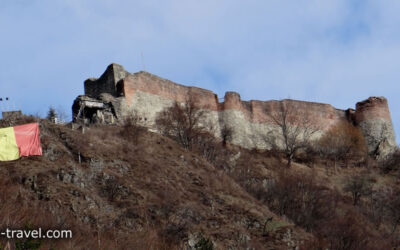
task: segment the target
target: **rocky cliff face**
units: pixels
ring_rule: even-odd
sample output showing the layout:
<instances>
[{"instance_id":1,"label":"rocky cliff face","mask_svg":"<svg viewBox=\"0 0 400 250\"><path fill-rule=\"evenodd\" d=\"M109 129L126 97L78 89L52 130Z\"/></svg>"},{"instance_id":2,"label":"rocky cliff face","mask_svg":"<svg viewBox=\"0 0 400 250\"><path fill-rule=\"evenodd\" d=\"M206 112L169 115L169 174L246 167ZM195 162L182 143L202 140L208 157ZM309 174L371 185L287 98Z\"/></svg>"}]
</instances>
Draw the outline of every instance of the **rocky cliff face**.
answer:
<instances>
[{"instance_id":1,"label":"rocky cliff face","mask_svg":"<svg viewBox=\"0 0 400 250\"><path fill-rule=\"evenodd\" d=\"M143 71L132 74L124 70L123 66L116 64L111 64L99 79L89 79L85 81L85 96L92 98L104 103L108 107L107 112L113 114L117 119L134 112L141 116L144 125L150 128L154 128L155 119L158 113L175 102L183 102L190 96L195 96L197 107L207 111L203 122L209 124L213 128L212 133L219 138L222 127L227 126L233 130L232 143L247 148L254 148L263 149L268 147L265 140L265 135L278 129L270 119L270 114L278 111L281 102L295 106L298 115L301 116L305 110L310 116L312 124L320 131L314 135L315 140L332 126L340 122L349 122L360 127L366 140L369 152L376 155L383 156L391 152L396 146L395 138L387 100L383 97L372 97L356 104L356 110L339 110L327 104L291 100L271 101L242 101L239 94L234 92L226 92L223 102L219 102L218 96L209 90L181 85ZM75 121L84 113L91 114L96 118L88 117L84 118L98 121L103 119L97 119L102 115L98 108L89 107L82 96L75 100L73 111ZM105 94L109 97L104 98Z\"/></svg>"}]
</instances>

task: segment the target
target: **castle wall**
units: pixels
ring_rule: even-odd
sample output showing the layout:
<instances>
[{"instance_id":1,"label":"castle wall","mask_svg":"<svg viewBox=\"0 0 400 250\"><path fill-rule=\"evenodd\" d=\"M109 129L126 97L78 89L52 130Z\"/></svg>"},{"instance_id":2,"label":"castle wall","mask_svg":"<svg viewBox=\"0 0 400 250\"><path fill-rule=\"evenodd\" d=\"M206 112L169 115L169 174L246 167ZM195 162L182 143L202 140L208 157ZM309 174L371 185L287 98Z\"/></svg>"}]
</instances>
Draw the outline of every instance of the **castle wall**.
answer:
<instances>
[{"instance_id":1,"label":"castle wall","mask_svg":"<svg viewBox=\"0 0 400 250\"><path fill-rule=\"evenodd\" d=\"M269 133L278 133L278 128L271 120L270 113L279 112L280 101L252 101L246 102L241 100L239 94L232 92L227 92L223 103L218 103L218 98L213 92L195 87L189 87L177 84L150 74L146 72L141 72L130 75L123 80L123 88L125 99L123 112L126 114L136 112L145 119L146 126L155 128L155 121L157 114L165 108L171 106L175 101L183 103L192 95L196 97L196 107L207 111L203 123L212 128L212 133L219 138L221 129L226 125L233 130L232 143L238 145L248 148L267 148L266 137ZM327 130L333 125L341 121L346 120L346 112L342 110L338 110L327 104L315 103L291 100L284 100L284 102L296 107L296 115L300 116L305 114L297 110L306 110L311 120L310 125L321 131ZM315 133L314 137L317 138L322 134L321 133Z\"/></svg>"},{"instance_id":2,"label":"castle wall","mask_svg":"<svg viewBox=\"0 0 400 250\"><path fill-rule=\"evenodd\" d=\"M308 124L319 131L313 135L314 139L318 138L332 126L340 122L350 122L360 127L366 140L369 152L374 154L378 151L385 155L396 146L392 123L386 98L374 97L356 104L356 110L340 110L326 104L293 100L272 101L242 101L239 94L232 92L226 92L224 102L220 103L216 94L208 90L181 85L145 72L131 74L125 71L122 66L112 63L98 80L90 79L85 82L85 94L92 97L101 98L101 93L107 93L119 98L116 106L117 118L135 112L142 117L144 125L150 128L155 128L155 120L158 113L167 107L172 106L175 101L183 103L191 96L195 98L196 107L205 110L205 119L201 122L208 125L215 136L219 137L221 129L226 126L233 130L232 143L247 148L267 148L266 137L269 133L278 134L278 128L271 118L271 114L279 113L281 105L295 107L292 119L293 124L308 116L310 120Z\"/></svg>"},{"instance_id":3,"label":"castle wall","mask_svg":"<svg viewBox=\"0 0 400 250\"><path fill-rule=\"evenodd\" d=\"M223 110L221 111L209 109L205 113L204 119L201 122L205 127L212 128L211 132L216 136L220 137L221 128L226 124L233 129L232 143L247 148L267 148L268 146L265 142L265 138L260 135L265 135L275 127L272 124L252 123L248 120L246 118L242 112L238 110ZM172 106L174 102L174 100L150 93L137 90L132 97L130 103L124 103L124 114L127 115L134 112L141 117L144 125L152 129L156 129L155 120L159 112L161 112L164 108Z\"/></svg>"},{"instance_id":4,"label":"castle wall","mask_svg":"<svg viewBox=\"0 0 400 250\"><path fill-rule=\"evenodd\" d=\"M247 148L254 148L263 149L271 147L267 143L267 137L270 133L279 134L277 126L271 122L253 122L246 117L245 113L237 109L215 110L208 109L201 123L206 127L211 128L211 132L217 137L220 137L220 132L223 127L227 126L232 129L233 134L231 143ZM155 120L159 112L161 112L164 108L172 106L174 102L174 100L155 94L151 94L147 92L136 90L132 98L130 103L124 103L124 116L134 112L141 117L144 125L152 129L156 129ZM319 138L322 132L314 134L314 139Z\"/></svg>"},{"instance_id":5,"label":"castle wall","mask_svg":"<svg viewBox=\"0 0 400 250\"><path fill-rule=\"evenodd\" d=\"M301 101L293 100L286 100L278 101L274 100L268 101L259 101L255 100L247 101L242 101L239 94L232 92L227 92L225 96L225 100L222 106L222 110L238 110L242 112L247 120L253 123L271 123L271 114L279 112L281 103L282 102L286 104L290 107L295 107L299 112L296 111L298 116L303 115L305 110L313 126L322 130L327 130L333 125L341 121L347 121L347 116L345 111L336 109L329 104L325 104Z\"/></svg>"},{"instance_id":6,"label":"castle wall","mask_svg":"<svg viewBox=\"0 0 400 250\"><path fill-rule=\"evenodd\" d=\"M183 103L192 95L196 97L196 105L198 108L213 111L236 110L242 112L245 119L253 123L271 123L270 113L278 112L280 101L242 101L239 94L232 92L226 92L224 103L219 103L217 95L210 91L194 87L189 87L174 83L150 74L146 72L141 72L128 76L123 81L124 96L128 105L135 99L135 93L139 91L159 96L166 99ZM301 110L307 110L314 125L324 130L341 120L346 120L346 111L335 109L331 105L318 103L290 100L283 100Z\"/></svg>"}]
</instances>

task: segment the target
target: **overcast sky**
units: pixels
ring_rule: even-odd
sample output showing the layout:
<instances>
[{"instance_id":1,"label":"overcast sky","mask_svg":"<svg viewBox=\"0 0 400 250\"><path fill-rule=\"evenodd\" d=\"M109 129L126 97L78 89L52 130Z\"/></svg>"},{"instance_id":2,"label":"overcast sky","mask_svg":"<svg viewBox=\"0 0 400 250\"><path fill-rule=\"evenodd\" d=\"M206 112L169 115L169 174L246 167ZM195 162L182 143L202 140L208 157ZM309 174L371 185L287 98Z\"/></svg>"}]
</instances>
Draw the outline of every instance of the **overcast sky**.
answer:
<instances>
[{"instance_id":1,"label":"overcast sky","mask_svg":"<svg viewBox=\"0 0 400 250\"><path fill-rule=\"evenodd\" d=\"M122 64L130 72L144 70L179 83L210 89L222 97L226 91L238 91L244 100L256 99L263 100L290 98L331 104L340 109L355 108L355 103L371 96L384 96L388 98L398 142L400 131L400 68L400 0L369 1L365 0L298 0L294 1L276 0L241 1L231 0L149 0L143 1L121 0L0 0L0 97L11 97L10 106L22 109L24 113L45 115L50 105L62 110L70 115L72 102L77 95L83 94L83 81L90 77L99 77L111 62ZM144 65L141 59L142 53L144 58Z\"/></svg>"}]
</instances>

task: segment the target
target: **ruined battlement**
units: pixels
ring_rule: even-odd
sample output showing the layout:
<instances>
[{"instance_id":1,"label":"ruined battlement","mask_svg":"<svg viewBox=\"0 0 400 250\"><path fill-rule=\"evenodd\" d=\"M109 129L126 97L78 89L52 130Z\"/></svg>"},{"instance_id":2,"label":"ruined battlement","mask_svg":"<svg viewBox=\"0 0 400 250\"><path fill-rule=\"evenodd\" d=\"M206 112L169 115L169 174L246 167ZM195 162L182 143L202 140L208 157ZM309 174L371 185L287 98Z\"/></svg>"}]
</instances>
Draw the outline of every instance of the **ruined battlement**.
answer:
<instances>
[{"instance_id":1,"label":"ruined battlement","mask_svg":"<svg viewBox=\"0 0 400 250\"><path fill-rule=\"evenodd\" d=\"M107 112L114 115L116 119L134 112L144 117L145 125L154 129L156 116L163 109L172 105L175 101L183 103L191 96L195 97L197 108L206 110L206 122L213 125L215 136L220 136L220 128L227 125L234 129L232 143L248 148L266 148L264 136L274 128L270 120L270 114L278 110L281 102L293 104L299 111L305 110L310 114L312 122L320 131L319 136L333 125L343 121L351 123L359 127L365 136L370 153L380 154L378 151L388 151L397 146L387 101L384 97L372 97L356 104L356 109L339 110L328 104L285 99L281 100L260 101L256 100L243 101L237 92L226 92L223 102L219 102L218 96L211 91L200 88L182 85L144 71L137 72L133 74L128 72L120 65L113 63L107 67L106 71L98 79L94 78L87 79L84 83L85 89L85 96L101 101L108 107ZM74 121L79 112L77 108L82 102L75 101ZM92 111L85 113L100 115L102 113ZM108 98L104 98L104 94L108 94Z\"/></svg>"},{"instance_id":2,"label":"ruined battlement","mask_svg":"<svg viewBox=\"0 0 400 250\"><path fill-rule=\"evenodd\" d=\"M85 95L93 98L97 98L100 94L105 93L110 94L114 96L120 96L120 92L117 86L120 81L126 77L129 73L125 71L123 67L120 65L113 63L108 66L106 70L101 76L100 78L90 78L84 81L84 87Z\"/></svg>"}]
</instances>

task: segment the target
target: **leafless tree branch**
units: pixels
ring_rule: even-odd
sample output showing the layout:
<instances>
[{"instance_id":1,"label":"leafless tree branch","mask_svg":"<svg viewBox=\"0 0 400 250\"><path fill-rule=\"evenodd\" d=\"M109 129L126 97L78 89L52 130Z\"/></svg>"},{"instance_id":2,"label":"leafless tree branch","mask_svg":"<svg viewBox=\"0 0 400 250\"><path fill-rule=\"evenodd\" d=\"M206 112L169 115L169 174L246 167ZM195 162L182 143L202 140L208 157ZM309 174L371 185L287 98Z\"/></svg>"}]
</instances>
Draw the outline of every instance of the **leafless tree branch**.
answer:
<instances>
[{"instance_id":1,"label":"leafless tree branch","mask_svg":"<svg viewBox=\"0 0 400 250\"><path fill-rule=\"evenodd\" d=\"M293 159L298 150L305 148L309 145L312 135L316 133L319 129L312 123L311 114L307 111L297 109L293 102L287 101L280 101L279 106L277 111L268 112L268 116L273 124L278 127L279 131L278 136L271 131L266 137L266 143L276 149L283 149L287 160L287 166L290 167ZM277 142L280 141L280 144Z\"/></svg>"}]
</instances>

